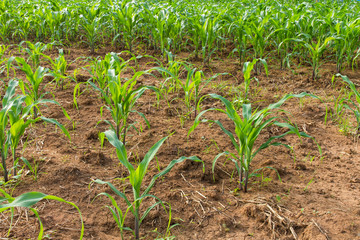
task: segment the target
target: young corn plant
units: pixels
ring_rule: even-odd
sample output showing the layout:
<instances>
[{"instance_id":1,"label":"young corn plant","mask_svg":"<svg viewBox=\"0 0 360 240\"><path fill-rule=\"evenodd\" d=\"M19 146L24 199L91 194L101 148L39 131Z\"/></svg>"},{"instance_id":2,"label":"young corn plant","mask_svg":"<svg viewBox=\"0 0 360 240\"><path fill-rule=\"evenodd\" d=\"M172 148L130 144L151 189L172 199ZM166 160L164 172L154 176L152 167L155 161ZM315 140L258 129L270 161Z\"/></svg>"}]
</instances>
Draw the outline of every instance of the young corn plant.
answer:
<instances>
[{"instance_id":1,"label":"young corn plant","mask_svg":"<svg viewBox=\"0 0 360 240\"><path fill-rule=\"evenodd\" d=\"M8 11L7 12L5 7L1 9L0 10L2 13L0 16L0 23L1 21L0 28L0 39L5 43L9 43L11 30L14 27L12 27L15 21L14 19L14 15Z\"/></svg>"},{"instance_id":2,"label":"young corn plant","mask_svg":"<svg viewBox=\"0 0 360 240\"><path fill-rule=\"evenodd\" d=\"M10 46L0 45L0 76L3 73L6 68L6 64L5 64L7 60L4 56L5 54L5 53L9 47Z\"/></svg>"},{"instance_id":3,"label":"young corn plant","mask_svg":"<svg viewBox=\"0 0 360 240\"><path fill-rule=\"evenodd\" d=\"M180 87L178 83L178 79L183 70L183 64L185 64L181 61L176 61L174 55L170 52L168 52L168 61L165 65L160 61L157 58L150 56L149 57L153 58L159 66L160 67L154 67L149 71L158 71L161 75L164 80L162 81L160 85L159 90L166 101L169 108L170 108L170 104L171 102L170 97L170 93L174 93L180 89ZM158 97L158 104L160 99Z\"/></svg>"},{"instance_id":4,"label":"young corn plant","mask_svg":"<svg viewBox=\"0 0 360 240\"><path fill-rule=\"evenodd\" d=\"M57 86L61 88L61 90L63 90L64 84L64 80L68 78L66 75L66 72L68 68L71 63L69 64L65 58L64 55L63 49L59 49L59 56L53 60L51 57L43 54L42 55L50 64L52 68L51 73L51 74L54 78L56 85Z\"/></svg>"},{"instance_id":5,"label":"young corn plant","mask_svg":"<svg viewBox=\"0 0 360 240\"><path fill-rule=\"evenodd\" d=\"M186 70L187 74L187 77L184 82L183 80L177 79L178 83L185 94L184 99L184 103L190 115L193 110L194 112L194 119L197 115L198 111L198 105L200 98L200 94L203 89L214 79L221 75L227 74L225 73L213 75L213 76L207 79L205 79L204 73L201 71L197 71L197 69L193 68L189 65L183 64L185 65L183 65Z\"/></svg>"},{"instance_id":6,"label":"young corn plant","mask_svg":"<svg viewBox=\"0 0 360 240\"><path fill-rule=\"evenodd\" d=\"M236 111L233 104L225 98L216 94L210 94L203 97L209 97L220 100L225 106L225 110L216 108L212 108L202 111L196 118L193 125L188 132L188 136L192 133L201 122L212 122L218 125L230 139L235 149L236 153L232 153L227 151L219 154L214 158L212 166L213 172L217 161L223 154L229 157L234 164L239 175L239 188L242 189L242 185L244 185L244 191L247 192L248 188L248 179L255 175L256 170L252 173L250 173L252 161L259 151L270 146L284 146L288 148L292 148L289 145L275 141L289 134L294 134L299 137L305 137L312 138L304 132L300 132L296 126L289 123L285 123L276 121L277 116L271 117L269 116L273 114L272 110L279 108L287 100L294 97L301 98L305 96L316 97L310 94L302 93L303 94L294 95L290 94L285 96L279 101L261 110L252 111L251 104L243 104L242 109L242 118ZM271 137L257 149L255 151L255 142L265 128L270 127L272 124L282 128L290 129L283 134ZM202 119L202 116L209 111L218 111L226 114L233 123L235 128L234 131L230 131L225 128L219 120L214 120Z\"/></svg>"},{"instance_id":7,"label":"young corn plant","mask_svg":"<svg viewBox=\"0 0 360 240\"><path fill-rule=\"evenodd\" d=\"M151 147L143 159L136 168L128 161L128 154L124 145L118 138L116 132L109 130L104 133L109 142L116 148L118 158L121 164L124 165L129 172L129 181L132 187L133 197L133 202L128 198L125 193L121 192L117 189L109 182L105 182L99 179L95 180L96 183L108 185L114 193L124 200L128 208L124 211L120 208L114 197L107 193L102 193L97 196L107 196L111 201L113 207L108 206L119 228L122 240L124 238L123 231L125 230L132 231L136 240L140 239L140 234L139 232L141 224L149 212L160 203L169 216L168 229L169 232L171 219L171 208L169 203L169 210L165 207L165 203L155 196L150 194L150 192L155 183L158 178L163 176L169 172L173 168L175 164L180 163L186 160L192 160L190 161L200 162L204 165L203 161L195 156L187 157L181 157L175 160L172 160L166 168L159 173L153 176L149 184L142 193L141 190L145 176L148 171L148 168L151 161L155 156L159 149L168 137L163 138ZM125 219L129 211L134 215L135 219L134 229L124 226ZM140 209L145 198L152 198L156 201L141 214Z\"/></svg>"},{"instance_id":8,"label":"young corn plant","mask_svg":"<svg viewBox=\"0 0 360 240\"><path fill-rule=\"evenodd\" d=\"M155 70L161 73L163 79L165 79L161 84L161 88L165 89L166 88L168 93L173 92L174 92L179 89L178 88L177 81L183 69L184 62L175 60L175 56L170 52L167 53L167 58L168 60L166 64L164 65L161 61L154 57L148 56L154 59L159 66L160 67L155 67L151 70Z\"/></svg>"},{"instance_id":9,"label":"young corn plant","mask_svg":"<svg viewBox=\"0 0 360 240\"><path fill-rule=\"evenodd\" d=\"M1 160L2 158L1 166L3 170L4 174L4 183L8 182L8 173L6 165L6 161L10 144L10 135L8 128L7 130L8 124L8 113L12 105L12 101L14 101L11 96L10 97L8 93L12 91L10 83L9 86L5 95L2 100L2 108L0 111L0 142Z\"/></svg>"},{"instance_id":10,"label":"young corn plant","mask_svg":"<svg viewBox=\"0 0 360 240\"><path fill-rule=\"evenodd\" d=\"M102 11L101 4L94 4L90 7L86 4L81 4L79 9L79 13L80 13L78 18L79 22L79 25L84 32L84 34L86 39L87 40L81 41L86 43L90 48L91 49L91 53L94 53L98 42L101 36L103 30L102 27L104 27L102 23L103 14L104 12Z\"/></svg>"},{"instance_id":11,"label":"young corn plant","mask_svg":"<svg viewBox=\"0 0 360 240\"><path fill-rule=\"evenodd\" d=\"M167 51L170 51L172 41L179 37L178 35L171 36L171 34L175 29L179 22L181 23L177 17L172 13L171 8L166 8L159 11L155 14L151 11L154 9L146 9L147 13L151 18L147 20L154 26L151 30L151 37L153 38L154 48L156 49L158 44L160 46L160 50L164 60L165 59ZM176 31L178 34L181 30L181 27Z\"/></svg>"},{"instance_id":12,"label":"young corn plant","mask_svg":"<svg viewBox=\"0 0 360 240\"><path fill-rule=\"evenodd\" d=\"M346 37L340 32L345 28L342 28L340 23L339 23L335 25L334 30L336 31L336 35L335 35L333 40L334 44L335 53L336 61L336 69L337 73L340 73L343 67L343 63L345 59L345 54L347 46L348 48L348 43Z\"/></svg>"},{"instance_id":13,"label":"young corn plant","mask_svg":"<svg viewBox=\"0 0 360 240\"><path fill-rule=\"evenodd\" d=\"M109 124L112 130L115 131L118 138L122 135L124 144L126 143L126 133L131 126L135 128L134 124L128 125L128 119L131 113L136 113L142 117L145 121L148 127L150 128L150 125L144 114L141 113L133 109L135 104L145 91L149 89L154 91L158 94L159 93L158 89L152 86L144 86L137 88L135 88L136 83L138 78L147 72L137 72L129 79L123 83L121 82L120 74L116 75L113 69L108 71L111 78L107 87L106 90L101 89L91 82L88 83L96 90L100 92L102 98L105 102L105 106L101 107L101 116L103 113L103 108L107 109L110 113L112 117L112 122L105 120L104 121Z\"/></svg>"},{"instance_id":14,"label":"young corn plant","mask_svg":"<svg viewBox=\"0 0 360 240\"><path fill-rule=\"evenodd\" d=\"M228 30L229 34L235 35L234 37L234 41L236 45L236 48L232 51L238 53L239 61L239 65L242 66L243 60L245 56L246 49L247 35L244 27L247 16L247 12L246 12L243 17L231 23Z\"/></svg>"},{"instance_id":15,"label":"young corn plant","mask_svg":"<svg viewBox=\"0 0 360 240\"><path fill-rule=\"evenodd\" d=\"M341 102L342 102L342 106L351 111L354 113L357 122L356 125L356 133L354 134L358 135L360 132L360 94L355 85L347 76L339 74L336 74L337 77L341 77L342 80L348 85L351 90L351 91L347 98L343 98ZM353 98L354 95L355 97L355 101L351 98Z\"/></svg>"},{"instance_id":16,"label":"young corn plant","mask_svg":"<svg viewBox=\"0 0 360 240\"><path fill-rule=\"evenodd\" d=\"M115 53L109 53L102 59L95 58L90 64L90 68L86 70L91 74L91 79L89 80L96 84L102 90L106 91L108 85L111 79L113 74L118 75L122 74L123 71L130 69L135 73L136 72L134 67L130 66L130 63L134 61L137 65L137 59L141 57L141 56L136 57L136 56L127 51L124 51L119 54ZM126 60L120 57L121 53L129 53L132 55L130 59ZM76 85L75 91L77 87Z\"/></svg>"},{"instance_id":17,"label":"young corn plant","mask_svg":"<svg viewBox=\"0 0 360 240\"><path fill-rule=\"evenodd\" d=\"M268 68L267 64L265 60L260 58L261 59L255 59L251 62L245 62L243 67L243 71L245 90L244 103L248 103L249 101L248 97L250 84L251 80L254 79L258 82L258 79L255 77L251 78L251 72L259 60L263 65L265 69L266 74L268 77Z\"/></svg>"},{"instance_id":18,"label":"young corn plant","mask_svg":"<svg viewBox=\"0 0 360 240\"><path fill-rule=\"evenodd\" d=\"M215 17L208 17L202 25L200 29L200 37L202 45L202 50L203 64L205 65L209 65L211 57L211 56L216 50L216 48L215 43L218 37L218 33L222 27L222 26L219 21L220 16L224 13L222 12L217 14L219 15L218 16L214 18Z\"/></svg>"},{"instance_id":19,"label":"young corn plant","mask_svg":"<svg viewBox=\"0 0 360 240\"><path fill-rule=\"evenodd\" d=\"M187 18L190 19L189 24L188 30L189 32L189 37L192 43L194 50L195 57L197 60L199 56L199 52L201 49L201 37L200 37L202 29L202 25L198 23L205 20L203 20L203 16L189 13L187 13Z\"/></svg>"},{"instance_id":20,"label":"young corn plant","mask_svg":"<svg viewBox=\"0 0 360 240\"><path fill-rule=\"evenodd\" d=\"M200 93L203 88L213 79L211 78L200 88L201 83L203 82L204 74L202 71L197 71L197 69L195 68L190 68L190 66L184 65L186 69L187 73L187 77L185 81L183 82L182 80L178 79L179 84L184 92L185 93L184 100L185 105L187 109L187 111L191 116L192 108L193 106L194 108L194 118L196 117L197 113L197 105L199 98ZM214 78L218 76L213 77Z\"/></svg>"},{"instance_id":21,"label":"young corn plant","mask_svg":"<svg viewBox=\"0 0 360 240\"><path fill-rule=\"evenodd\" d=\"M95 53L95 50L100 37L100 32L102 29L101 21L101 17L97 17L93 19L86 19L83 15L81 25L82 27L85 32L85 36L86 40L82 41L83 42L87 44L90 47L91 53Z\"/></svg>"},{"instance_id":22,"label":"young corn plant","mask_svg":"<svg viewBox=\"0 0 360 240\"><path fill-rule=\"evenodd\" d=\"M16 152L19 143L26 129L32 124L36 122L41 121L47 122L55 125L59 127L70 140L70 135L64 126L60 124L57 120L44 117L43 116L32 119L29 118L29 114L33 108L40 104L44 104L49 102L58 104L57 102L46 100L38 101L29 105L26 104L27 96L19 95L15 95L15 90L18 85L18 81L10 81L5 95L2 101L2 109L0 112L0 120L1 124L0 129L0 145L2 156L2 162L1 166L4 172L4 179L5 183L9 181L6 161L9 148L11 149L13 160L13 164L14 176L16 176L16 169L18 160Z\"/></svg>"},{"instance_id":23,"label":"young corn plant","mask_svg":"<svg viewBox=\"0 0 360 240\"><path fill-rule=\"evenodd\" d=\"M291 41L297 42L307 50L312 60L308 63L312 66L312 75L311 77L314 81L318 77L319 69L321 65L320 62L321 57L324 52L327 48L329 43L335 39L334 37L328 37L323 41L322 45L320 37L317 42L312 42L311 39L309 43L301 39L295 38L289 39L285 39L284 42Z\"/></svg>"},{"instance_id":24,"label":"young corn plant","mask_svg":"<svg viewBox=\"0 0 360 240\"><path fill-rule=\"evenodd\" d=\"M19 65L17 68L24 72L26 76L27 81L22 80L21 79L19 83L22 93L27 96L28 96L27 101L27 105L33 104L44 98L47 92L44 92L46 85L42 86L41 85L44 79L44 77L49 75L49 69L41 67L41 66L38 67L34 73L30 65L26 63L26 61L22 58L17 58L15 59ZM38 110L36 106L34 109L34 118L37 118L38 114Z\"/></svg>"},{"instance_id":25,"label":"young corn plant","mask_svg":"<svg viewBox=\"0 0 360 240\"><path fill-rule=\"evenodd\" d=\"M15 209L21 207L27 208L34 213L39 222L40 227L40 231L37 239L42 239L44 234L44 230L42 222L37 210L33 206L39 202L43 200L53 200L71 205L73 207L78 211L81 221L80 240L83 239L84 229L84 223L82 217L81 212L77 205L71 202L65 200L59 197L38 192L28 192L21 195L15 198L13 197L2 189L0 189L0 213L5 213L10 210L11 216L11 224L6 236L9 236L12 229L12 225L14 217Z\"/></svg>"},{"instance_id":26,"label":"young corn plant","mask_svg":"<svg viewBox=\"0 0 360 240\"><path fill-rule=\"evenodd\" d=\"M133 52L133 43L136 38L135 31L136 27L139 23L141 19L139 12L140 8L133 3L134 2L125 1L116 4L112 1L109 1L113 8L112 13L113 26L117 29L117 33L113 40L115 42L122 38L122 40L125 44L127 48L130 52Z\"/></svg>"},{"instance_id":27,"label":"young corn plant","mask_svg":"<svg viewBox=\"0 0 360 240\"><path fill-rule=\"evenodd\" d=\"M271 35L267 34L266 28L266 24L268 23L270 16L271 15L268 15L263 18L260 23L252 22L245 26L245 30L247 39L249 40L253 47L254 53L254 58L256 58L263 59L266 47L269 42L269 39ZM255 67L256 73L259 75L261 71L261 67L259 63L260 62L256 62Z\"/></svg>"},{"instance_id":28,"label":"young corn plant","mask_svg":"<svg viewBox=\"0 0 360 240\"><path fill-rule=\"evenodd\" d=\"M19 48L24 50L29 56L28 60L26 61L29 61L29 58L32 62L32 67L36 69L37 68L40 66L40 58L43 54L43 52L52 47L52 44L46 44L39 42L38 42L34 44L28 41L23 41L19 44ZM28 47L23 47L24 42L27 46Z\"/></svg>"},{"instance_id":29,"label":"young corn plant","mask_svg":"<svg viewBox=\"0 0 360 240\"><path fill-rule=\"evenodd\" d=\"M354 66L358 64L356 64L358 60L358 59L360 56L360 48L359 48L356 53L356 54L353 59L351 65L353 70L354 70Z\"/></svg>"}]
</instances>

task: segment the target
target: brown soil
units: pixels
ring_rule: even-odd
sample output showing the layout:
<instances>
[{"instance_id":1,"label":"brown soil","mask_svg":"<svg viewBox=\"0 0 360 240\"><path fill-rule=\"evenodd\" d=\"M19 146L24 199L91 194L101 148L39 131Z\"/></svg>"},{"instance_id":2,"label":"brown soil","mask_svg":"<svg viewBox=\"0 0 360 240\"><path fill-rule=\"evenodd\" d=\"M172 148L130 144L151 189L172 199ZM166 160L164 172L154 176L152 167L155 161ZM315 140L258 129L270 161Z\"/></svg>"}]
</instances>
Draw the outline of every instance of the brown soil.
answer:
<instances>
[{"instance_id":1,"label":"brown soil","mask_svg":"<svg viewBox=\"0 0 360 240\"><path fill-rule=\"evenodd\" d=\"M138 115L133 115L130 120L142 123L143 131L139 133L132 129L127 138L127 150L134 162L140 160L153 144L163 137L175 132L163 145L157 154L158 162L154 159L151 163L143 186L172 160L184 156L197 156L205 162L205 173L200 164L187 161L176 166L163 178L159 179L150 193L171 204L172 214L171 225L179 224L172 228L170 236L174 236L178 239L295 239L353 239L360 239L360 171L358 142L353 136L341 133L338 125L329 118L325 125L326 106L330 109L333 105L333 96L338 97L342 85L339 81L333 87L330 81L335 69L334 65L322 65L321 78L316 81L309 80L312 70L308 67L297 68L294 72L287 70L278 70L278 64L270 66L270 76L257 76L259 83L252 82L251 87L253 107L262 107L274 102L287 93L309 92L319 96L324 102L309 98L302 100L292 99L283 106L292 122L297 124L299 128L314 137L322 148L324 158L320 158L315 142L307 139L300 140L293 136L286 137L283 142L294 146L294 153L284 147L271 147L260 152L252 164L252 170L269 166L278 170L281 177L281 182L274 171L267 169L262 171L263 178L251 178L247 194L236 190L238 185L233 163L221 158L215 168L214 179L211 170L212 159L221 151L234 151L230 139L216 126L203 123L187 138L187 133L193 122L189 119L182 123L178 114L184 110L182 102L174 100L169 108L164 99L157 107L155 96L149 91L138 101L136 109L145 114L152 126L149 130ZM32 162L39 161L39 176L36 182L26 170L12 195L17 196L25 192L37 191L58 196L74 203L81 209L85 224L85 239L120 239L120 233L110 212L105 206L112 204L106 197L94 198L101 192L113 193L108 187L90 182L96 179L112 182L116 187L131 196L130 185L120 179L128 175L125 168L119 164L114 148L107 142L101 150L98 133L109 128L101 119L109 119L108 112L101 118L100 111L102 103L95 91L89 88L78 97L79 110L73 107L73 90L75 83L69 81L64 90L54 89L50 84L46 90L53 92L55 98L66 110L72 119L71 123L57 105L49 105L41 110L45 116L55 118L70 130L71 142L52 126L38 123L26 132L28 144L23 156ZM54 239L78 239L80 232L80 223L78 214L71 206L53 201L43 201L36 205L44 225L44 236ZM208 86L203 93L217 93L232 99L234 88L242 84L241 69L233 58L211 61L211 68L205 68L206 74L228 72L234 76L221 76ZM17 209L9 239L36 239L39 229L36 217L25 209ZM141 235L145 240L165 236L168 218L163 208L154 208L141 225ZM228 130L234 127L224 114L209 112L206 116L210 119L219 119ZM0 233L2 238L6 238L10 220L9 215L3 214L0 218ZM90 56L88 50L71 48L66 56L69 61L81 56ZM272 126L261 134L257 146L281 130ZM141 85L159 85L161 79L148 76L139 79ZM360 82L360 71L347 70L342 72L355 82ZM77 81L85 82L91 77L85 70L81 70ZM219 102L208 100L203 105L203 109L215 106L222 107ZM140 60L141 69L149 69L152 65L145 65L152 60L144 58ZM71 66L70 75L77 68L87 64L79 61ZM133 218L129 213L125 226L133 228ZM155 203L151 198L143 201L144 208ZM98 50L98 56L103 56L112 49ZM57 57L57 49L47 53ZM194 65L201 66L201 61L193 61ZM125 239L131 239L131 235L127 232ZM25 77L17 71L17 78ZM124 203L117 199L121 207L125 207Z\"/></svg>"}]
</instances>

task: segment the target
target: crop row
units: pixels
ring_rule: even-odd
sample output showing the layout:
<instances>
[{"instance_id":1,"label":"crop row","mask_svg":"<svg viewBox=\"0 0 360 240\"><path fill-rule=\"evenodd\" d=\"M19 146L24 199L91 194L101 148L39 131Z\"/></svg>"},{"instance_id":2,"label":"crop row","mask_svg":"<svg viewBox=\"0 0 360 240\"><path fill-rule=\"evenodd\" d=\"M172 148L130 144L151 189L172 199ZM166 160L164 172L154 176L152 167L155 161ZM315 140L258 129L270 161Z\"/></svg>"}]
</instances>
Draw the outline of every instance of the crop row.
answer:
<instances>
[{"instance_id":1,"label":"crop row","mask_svg":"<svg viewBox=\"0 0 360 240\"><path fill-rule=\"evenodd\" d=\"M88 45L93 53L101 45L108 44L133 52L135 48L142 50L154 49L166 57L167 52L191 51L196 58L200 54L204 63L208 64L213 56L219 54L231 54L237 57L241 64L249 59L270 57L279 60L282 67L293 65L295 60L301 63L310 63L313 67L313 79L317 75L320 58L325 57L327 61L336 63L338 73L344 68L356 65L360 50L360 20L358 16L360 4L355 1L277 1L273 0L263 1L194 1L190 0L172 1L119 1L113 0L91 1L23 1L8 0L0 2L0 39L4 42L28 40L46 42L58 42L64 44L72 44L79 41Z\"/></svg>"}]
</instances>

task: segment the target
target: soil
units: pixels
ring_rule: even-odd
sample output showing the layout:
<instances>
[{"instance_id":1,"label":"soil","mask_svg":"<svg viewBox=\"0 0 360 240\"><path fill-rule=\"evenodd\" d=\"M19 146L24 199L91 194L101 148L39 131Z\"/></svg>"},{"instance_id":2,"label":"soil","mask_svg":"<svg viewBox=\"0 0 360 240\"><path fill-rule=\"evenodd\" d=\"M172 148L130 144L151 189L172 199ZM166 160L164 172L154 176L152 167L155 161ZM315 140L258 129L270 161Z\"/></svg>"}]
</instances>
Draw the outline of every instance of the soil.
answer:
<instances>
[{"instance_id":1,"label":"soil","mask_svg":"<svg viewBox=\"0 0 360 240\"><path fill-rule=\"evenodd\" d=\"M170 107L163 98L158 105L154 94L148 90L139 100L134 109L145 114L151 125L150 130L139 115L131 115L131 119L141 131L129 130L126 146L133 164L143 158L150 147L163 137L173 134L163 145L149 167L143 186L147 186L153 176L166 167L171 160L184 156L197 156L205 162L205 172L200 164L188 160L175 166L167 175L158 179L150 193L171 205L171 231L167 236L168 216L162 207L155 207L144 220L140 228L141 236L144 240L174 236L178 239L337 239L360 239L360 171L358 138L350 132L344 132L337 122L332 120L329 113L333 107L333 102L345 85L338 81L332 84L331 79L335 71L335 64L326 64L321 67L320 78L315 81L310 79L311 67L304 66L291 70L280 70L277 62L269 62L269 76L261 74L250 84L253 109L264 107L279 100L284 94L307 92L320 97L322 101L313 98L291 99L282 106L285 112L279 113L283 122L288 119L317 140L288 136L281 142L294 146L294 151L281 147L272 146L260 152L251 164L252 170L263 168L259 172L261 176L250 179L248 193L239 190L234 164L224 158L219 159L212 174L212 161L217 154L224 151L235 152L230 139L215 125L203 123L187 138L187 134L194 120L178 115L186 110L183 103L177 99L171 102ZM37 191L57 196L74 203L80 208L85 224L85 239L120 239L120 232L108 208L112 203L104 196L95 197L103 191L115 196L109 187L91 182L96 179L109 181L131 198L131 188L125 179L128 175L126 169L119 163L113 146L106 142L101 150L98 133L108 129L108 124L99 120L110 119L109 113L105 111L101 117L100 109L103 104L97 92L90 87L82 86L83 94L77 97L78 109L73 105L73 92L76 82L67 82L63 90L51 84L46 88L69 114L71 122L64 116L59 106L52 104L40 109L44 116L55 118L69 129L71 141L49 124L38 123L26 131L27 145L25 150L20 146L18 152L32 163L39 163L38 179L34 180L33 175L25 168L17 185L8 186L14 197L29 191ZM40 202L36 206L44 226L44 236L48 239L78 239L80 234L80 222L78 212L69 205L50 200ZM203 68L206 75L227 72L233 74L218 77L202 91L202 95L215 92L232 100L237 89L243 89L242 69L235 59L223 57L211 60L210 67ZM7 237L10 214L0 214L0 237L12 239L36 239L39 231L39 224L34 214L26 209L18 208L15 213L13 228ZM84 61L78 60L70 66L69 76L78 68L78 82L86 82L91 75L82 68L88 64ZM83 57L95 56L86 49L78 48L67 48L65 58L70 61ZM217 112L207 112L206 118L220 120L227 129L232 131L234 127L225 114ZM259 146L272 136L280 134L283 130L273 126L262 132L255 146ZM159 85L163 79L154 76L140 77L138 85ZM343 70L355 84L360 82L360 70ZM202 108L223 107L220 102L208 99L203 103ZM143 71L156 65L145 64L154 60L145 57L138 60ZM96 56L103 56L115 49L107 48L97 50ZM148 198L143 201L143 210L155 203L153 199ZM134 217L129 214L124 225L133 228ZM191 63L201 69L201 60L191 59ZM55 58L58 50L54 49L46 53ZM116 197L121 209L126 209L123 201ZM125 231L125 239L134 239L132 235ZM184 59L189 55L181 52L178 57ZM17 78L26 78L21 72L17 71ZM21 56L14 47L11 54ZM274 170L265 167L277 168L281 181ZM320 156L316 142L321 146L322 152ZM349 121L355 121L349 112ZM177 94L171 94L170 98L177 98ZM41 66L49 67L44 61Z\"/></svg>"}]
</instances>

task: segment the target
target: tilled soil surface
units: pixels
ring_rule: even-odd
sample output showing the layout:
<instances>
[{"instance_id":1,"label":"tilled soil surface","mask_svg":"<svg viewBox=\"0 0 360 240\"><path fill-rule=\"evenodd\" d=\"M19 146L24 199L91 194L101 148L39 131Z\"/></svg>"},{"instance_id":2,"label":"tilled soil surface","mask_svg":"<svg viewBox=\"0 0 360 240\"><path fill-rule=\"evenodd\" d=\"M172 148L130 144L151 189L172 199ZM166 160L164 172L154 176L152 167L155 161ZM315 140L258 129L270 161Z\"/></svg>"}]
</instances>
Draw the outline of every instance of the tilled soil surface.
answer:
<instances>
[{"instance_id":1,"label":"tilled soil surface","mask_svg":"<svg viewBox=\"0 0 360 240\"><path fill-rule=\"evenodd\" d=\"M126 146L132 163L136 165L144 156L151 146L163 137L173 134L163 145L149 167L143 186L147 186L153 176L166 167L171 160L184 156L197 156L205 162L205 171L200 163L186 161L177 165L166 175L158 179L150 193L171 205L172 215L170 225L174 226L168 235L183 239L360 239L360 164L358 138L344 130L331 116L335 100L344 86L339 80L333 85L331 81L336 67L330 64L321 66L320 79L314 81L310 79L312 68L305 66L291 70L279 70L278 63L269 63L269 77L264 74L257 76L258 80L250 84L252 109L264 107L279 100L284 94L307 92L318 96L322 101L313 98L291 99L282 106L283 112L278 112L280 122L289 120L317 140L288 136L280 142L294 146L294 151L281 147L272 146L260 152L251 164L252 170L263 168L259 172L261 177L251 177L247 194L238 190L238 177L233 163L225 158L219 159L212 174L212 161L217 154L224 151L235 152L230 140L216 124L201 123L188 138L187 134L194 121L183 114L186 110L181 98L185 95L181 92L169 94L169 99L174 99L169 104L163 99L158 103L154 93L148 90L136 104L135 109L145 114L151 125L149 130L141 117L134 113L130 118L141 131L129 130ZM38 123L26 131L27 145L22 155L32 163L39 163L38 180L34 180L32 174L25 168L22 176L12 194L16 196L28 191L37 191L57 196L75 203L81 210L85 225L84 239L120 239L120 232L108 208L111 204L110 200L103 196L95 198L99 193L105 192L114 195L109 187L91 182L96 179L110 182L131 198L132 193L128 181L124 180L128 175L127 170L119 164L114 147L107 142L101 150L98 133L108 129L108 125L101 120L110 119L110 114L105 110L102 116L100 110L103 105L98 93L85 84L81 86L82 94L77 97L78 109L73 105L73 92L76 82L68 82L63 90L50 84L46 88L69 114L71 121L66 118L59 106L49 104L40 110L44 116L55 118L69 129L71 142L59 130L48 124ZM77 239L80 234L80 220L77 212L69 205L52 201L42 201L36 205L44 226L44 235L49 239ZM220 76L207 85L201 94L216 93L234 100L237 91L243 91L242 69L234 59L224 57L212 61L209 67L203 69L207 76L225 72L232 74ZM33 213L19 207L15 213L13 227L8 237L9 213L0 215L0 233L2 238L17 239L36 239L39 231L39 224ZM140 228L143 239L165 238L169 217L161 207L156 207L147 215ZM85 59L79 59L70 67L69 76L78 68L77 81L87 82L91 75L81 67L87 66ZM226 129L233 131L234 126L225 114L212 111L204 115L207 119L220 120ZM281 134L285 131L273 125L262 132L255 146L259 146L270 137ZM69 48L65 50L67 61L90 55L86 49ZM163 80L159 74L140 77L138 84L159 86ZM150 58L139 58L140 69L144 70L156 66ZM214 107L224 108L220 102L208 99L202 103L202 109ZM360 80L360 70L342 72L357 84ZM134 217L129 213L125 226L133 228ZM97 52L96 56L103 56L114 49L105 48ZM143 201L144 209L155 203L153 199L148 198ZM201 67L201 60L188 60L196 66ZM120 198L115 198L125 212L125 204ZM46 53L55 58L58 53L55 49ZM125 239L133 238L129 232L125 232ZM275 171L265 167L277 168L281 181ZM13 48L12 55L22 56ZM16 77L25 78L18 70ZM316 142L322 147L321 157ZM188 54L182 53L178 58L185 58ZM349 121L355 122L349 111ZM49 67L44 61L41 66Z\"/></svg>"}]
</instances>

